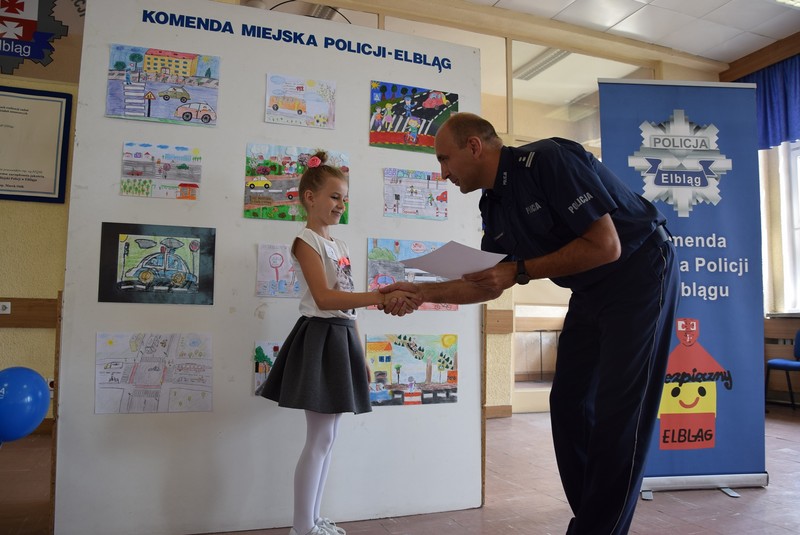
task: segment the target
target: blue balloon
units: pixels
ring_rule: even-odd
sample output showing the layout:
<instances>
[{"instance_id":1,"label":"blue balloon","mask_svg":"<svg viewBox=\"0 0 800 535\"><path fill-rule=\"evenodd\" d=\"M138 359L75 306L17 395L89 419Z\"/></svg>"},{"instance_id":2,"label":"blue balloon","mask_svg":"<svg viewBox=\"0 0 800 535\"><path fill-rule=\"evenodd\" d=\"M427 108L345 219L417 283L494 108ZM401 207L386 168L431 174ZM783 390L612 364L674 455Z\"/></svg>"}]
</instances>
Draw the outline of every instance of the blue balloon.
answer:
<instances>
[{"instance_id":1,"label":"blue balloon","mask_svg":"<svg viewBox=\"0 0 800 535\"><path fill-rule=\"evenodd\" d=\"M0 442L13 441L26 436L32 432L40 425L47 413L50 402L50 396L48 384L42 376L34 370L23 367L12 367L0 371Z\"/></svg>"}]
</instances>

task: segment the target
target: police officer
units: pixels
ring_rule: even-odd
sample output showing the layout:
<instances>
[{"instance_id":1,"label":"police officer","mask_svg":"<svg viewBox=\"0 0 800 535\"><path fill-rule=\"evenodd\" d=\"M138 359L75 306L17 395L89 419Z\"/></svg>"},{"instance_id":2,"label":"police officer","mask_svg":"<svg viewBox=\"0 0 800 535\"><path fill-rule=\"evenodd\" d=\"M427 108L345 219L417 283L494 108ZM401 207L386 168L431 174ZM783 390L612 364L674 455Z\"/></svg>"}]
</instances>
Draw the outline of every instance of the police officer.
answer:
<instances>
[{"instance_id":1,"label":"police officer","mask_svg":"<svg viewBox=\"0 0 800 535\"><path fill-rule=\"evenodd\" d=\"M466 193L483 189L479 205L484 225L481 249L506 254L508 260L482 272L466 275L460 280L422 284L398 283L381 291L400 288L417 293L417 302L472 303L493 299L515 284L527 284L531 279L550 278L554 283L573 290L559 343L555 375L550 398L553 440L562 483L573 514L566 534L625 534L629 530L642 480L645 460L655 422L668 358L679 283L674 247L664 225L665 219L651 203L636 194L580 144L561 138L545 139L519 148L505 147L490 123L475 114L460 113L452 115L440 128L435 139L435 150L443 175Z\"/></svg>"}]
</instances>

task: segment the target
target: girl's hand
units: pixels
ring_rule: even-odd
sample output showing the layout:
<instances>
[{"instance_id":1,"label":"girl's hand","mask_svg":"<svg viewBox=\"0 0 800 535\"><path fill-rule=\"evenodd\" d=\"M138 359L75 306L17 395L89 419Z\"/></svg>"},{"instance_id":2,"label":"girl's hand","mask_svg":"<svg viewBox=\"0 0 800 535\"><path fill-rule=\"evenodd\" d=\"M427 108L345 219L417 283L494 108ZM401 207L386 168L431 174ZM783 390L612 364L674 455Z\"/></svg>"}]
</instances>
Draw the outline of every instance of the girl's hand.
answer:
<instances>
[{"instance_id":1,"label":"girl's hand","mask_svg":"<svg viewBox=\"0 0 800 535\"><path fill-rule=\"evenodd\" d=\"M403 290L395 290L385 294L384 307L392 311L392 314L400 316L411 313L418 308L418 304L414 298L415 294L411 292Z\"/></svg>"}]
</instances>

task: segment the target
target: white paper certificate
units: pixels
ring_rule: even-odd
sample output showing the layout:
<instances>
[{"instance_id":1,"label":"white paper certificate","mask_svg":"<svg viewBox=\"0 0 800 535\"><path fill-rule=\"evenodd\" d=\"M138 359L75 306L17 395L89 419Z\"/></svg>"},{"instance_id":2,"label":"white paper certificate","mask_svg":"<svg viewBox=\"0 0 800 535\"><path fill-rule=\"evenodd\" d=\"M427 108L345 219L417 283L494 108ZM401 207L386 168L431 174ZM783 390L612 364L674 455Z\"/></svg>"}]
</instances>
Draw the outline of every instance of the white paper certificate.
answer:
<instances>
[{"instance_id":1,"label":"white paper certificate","mask_svg":"<svg viewBox=\"0 0 800 535\"><path fill-rule=\"evenodd\" d=\"M0 194L14 196L19 199L28 197L32 200L50 199L63 201L64 171L63 146L66 123L70 111L67 102L62 98L32 92L24 93L9 87L8 91L0 91L0 186Z\"/></svg>"},{"instance_id":2,"label":"white paper certificate","mask_svg":"<svg viewBox=\"0 0 800 535\"><path fill-rule=\"evenodd\" d=\"M428 254L414 258L401 261L405 266L418 269L450 279L458 279L466 274L478 272L493 267L508 255L482 251L451 240L443 246Z\"/></svg>"}]
</instances>

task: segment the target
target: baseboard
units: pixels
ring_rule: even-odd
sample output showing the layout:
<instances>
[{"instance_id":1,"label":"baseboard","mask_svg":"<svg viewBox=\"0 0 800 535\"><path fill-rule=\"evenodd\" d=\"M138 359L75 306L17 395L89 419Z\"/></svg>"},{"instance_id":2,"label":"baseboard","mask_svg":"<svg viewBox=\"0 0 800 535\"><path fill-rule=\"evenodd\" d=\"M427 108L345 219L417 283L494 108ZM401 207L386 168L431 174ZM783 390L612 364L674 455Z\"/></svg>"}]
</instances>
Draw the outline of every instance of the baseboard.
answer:
<instances>
[{"instance_id":1,"label":"baseboard","mask_svg":"<svg viewBox=\"0 0 800 535\"><path fill-rule=\"evenodd\" d=\"M515 382L533 382L552 383L555 375L555 371L546 371L542 372L515 372L514 379Z\"/></svg>"},{"instance_id":2,"label":"baseboard","mask_svg":"<svg viewBox=\"0 0 800 535\"><path fill-rule=\"evenodd\" d=\"M512 394L512 409L513 413L530 413L549 412L549 397L551 388L549 384L544 384L535 387L531 386L527 386L523 388L520 384L516 384Z\"/></svg>"},{"instance_id":3,"label":"baseboard","mask_svg":"<svg viewBox=\"0 0 800 535\"><path fill-rule=\"evenodd\" d=\"M487 419L494 418L504 418L512 416L512 407L509 405L503 405L499 406L485 406L485 414Z\"/></svg>"}]
</instances>

